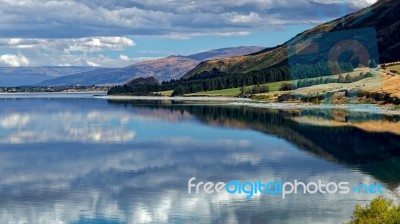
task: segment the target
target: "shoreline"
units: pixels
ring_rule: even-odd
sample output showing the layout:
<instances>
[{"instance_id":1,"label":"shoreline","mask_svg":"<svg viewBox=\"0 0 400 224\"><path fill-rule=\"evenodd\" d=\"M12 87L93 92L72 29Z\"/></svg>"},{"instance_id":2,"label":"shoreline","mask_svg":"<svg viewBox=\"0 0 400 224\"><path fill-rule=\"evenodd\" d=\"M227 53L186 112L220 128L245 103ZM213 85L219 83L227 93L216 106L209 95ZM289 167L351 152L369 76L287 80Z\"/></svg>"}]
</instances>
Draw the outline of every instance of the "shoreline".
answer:
<instances>
[{"instance_id":1,"label":"shoreline","mask_svg":"<svg viewBox=\"0 0 400 224\"><path fill-rule=\"evenodd\" d=\"M374 104L322 104L300 103L276 103L274 102L270 103L266 102L258 103L260 101L255 101L250 103L244 102L239 102L229 103L229 105L246 106L256 108L274 109L283 110L306 109L343 109L355 112L359 112L376 114L387 115L400 115L400 110L391 110L390 106L385 106Z\"/></svg>"},{"instance_id":2,"label":"shoreline","mask_svg":"<svg viewBox=\"0 0 400 224\"><path fill-rule=\"evenodd\" d=\"M221 105L241 106L246 106L256 108L276 109L281 110L306 109L343 109L355 112L360 112L376 114L395 115L400 115L400 110L393 110L388 106L384 106L376 104L323 104L301 103L268 102L254 100L249 98L227 97L170 97L148 96L111 96L108 95L104 96L93 96L98 99L119 100L161 100L184 101L199 101L229 102Z\"/></svg>"},{"instance_id":3,"label":"shoreline","mask_svg":"<svg viewBox=\"0 0 400 224\"><path fill-rule=\"evenodd\" d=\"M249 98L229 97L181 97L147 96L119 96L101 95L106 92L30 92L8 93L0 92L0 98L29 98L33 96L32 98L40 98L42 94L44 98L53 98L64 97L68 98L69 94L73 99L75 94L76 96L83 95L90 95L85 97L97 99L116 100L124 101L135 100L160 100L181 101L218 102L222 105L240 106L244 106L256 108L274 109L283 110L306 109L343 109L355 112L361 112L374 114L391 115L400 115L400 109L394 109L389 106L374 104L324 104L300 103L271 102L254 100Z\"/></svg>"},{"instance_id":4,"label":"shoreline","mask_svg":"<svg viewBox=\"0 0 400 224\"><path fill-rule=\"evenodd\" d=\"M153 96L114 96L106 95L104 96L94 96L94 98L98 99L119 100L161 100L182 101L201 101L228 102L250 102L254 100L248 98L228 97L173 97Z\"/></svg>"}]
</instances>

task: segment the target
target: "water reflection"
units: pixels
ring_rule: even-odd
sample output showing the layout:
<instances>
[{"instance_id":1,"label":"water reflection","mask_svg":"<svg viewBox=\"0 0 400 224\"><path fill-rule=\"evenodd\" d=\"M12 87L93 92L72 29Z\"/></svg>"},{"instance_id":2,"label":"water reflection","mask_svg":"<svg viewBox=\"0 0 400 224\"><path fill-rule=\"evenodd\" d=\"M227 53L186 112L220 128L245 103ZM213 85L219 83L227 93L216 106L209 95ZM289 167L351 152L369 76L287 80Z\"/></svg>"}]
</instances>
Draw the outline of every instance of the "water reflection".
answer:
<instances>
[{"instance_id":1,"label":"water reflection","mask_svg":"<svg viewBox=\"0 0 400 224\"><path fill-rule=\"evenodd\" d=\"M54 114L46 114L22 112L13 113L0 117L0 127L7 131L5 134L0 136L0 143L19 144L46 142L67 142L71 141L84 142L125 142L133 139L135 135L135 131L124 128L123 125L129 121L129 117L123 116L123 114L115 113L107 115L96 111L86 113L74 113L62 112Z\"/></svg>"},{"instance_id":2,"label":"water reflection","mask_svg":"<svg viewBox=\"0 0 400 224\"><path fill-rule=\"evenodd\" d=\"M396 186L400 183L400 173L394 171L398 170L400 165L398 161L400 157L400 139L396 132L400 125L400 116L392 115L378 115L369 113L342 111L344 110L298 110L282 111L243 107L188 105L177 104L171 107L166 105L161 101L156 104L146 105L147 108L158 109L165 109L173 111L183 111L188 112L204 123L226 127L256 130L271 135L283 138L294 144L301 149L319 156L327 160L360 168L374 164L384 163L386 165L375 167L379 172L371 171L374 176L388 184ZM129 106L136 108L145 105L140 102L129 102L110 101L110 104ZM378 122L382 126L377 126Z\"/></svg>"},{"instance_id":3,"label":"water reflection","mask_svg":"<svg viewBox=\"0 0 400 224\"><path fill-rule=\"evenodd\" d=\"M320 179L327 181L381 182L394 191L400 183L398 172L399 140L393 133L374 133L350 126L315 126L300 124L294 119L302 115L296 112L283 112L241 107L224 107L213 105L185 105L168 102L118 102L89 99L26 99L0 101L0 180L0 220L5 223L193 223L339 223L348 219L355 204L374 197L357 194L344 197L336 195L294 195L285 200L272 196L260 196L246 202L245 197L225 195L189 195L186 188L188 179L194 176L203 181L257 180L295 180L310 181ZM22 132L34 133L34 137L25 137L13 142L10 137ZM95 132L104 133L105 138L86 137ZM75 135L69 134L72 127L78 129ZM131 137L124 137L131 132Z\"/></svg>"}]
</instances>

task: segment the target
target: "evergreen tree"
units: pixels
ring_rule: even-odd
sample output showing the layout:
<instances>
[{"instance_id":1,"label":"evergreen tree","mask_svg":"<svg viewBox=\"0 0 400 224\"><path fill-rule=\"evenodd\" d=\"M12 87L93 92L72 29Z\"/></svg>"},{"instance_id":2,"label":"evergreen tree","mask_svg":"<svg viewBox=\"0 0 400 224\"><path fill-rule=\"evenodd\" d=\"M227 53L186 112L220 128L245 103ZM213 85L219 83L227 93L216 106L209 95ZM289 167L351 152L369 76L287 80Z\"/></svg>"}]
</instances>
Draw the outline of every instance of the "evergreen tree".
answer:
<instances>
[{"instance_id":1,"label":"evergreen tree","mask_svg":"<svg viewBox=\"0 0 400 224\"><path fill-rule=\"evenodd\" d=\"M377 68L378 65L377 64L375 60L373 58L371 61L370 59L369 67L372 68Z\"/></svg>"},{"instance_id":2,"label":"evergreen tree","mask_svg":"<svg viewBox=\"0 0 400 224\"><path fill-rule=\"evenodd\" d=\"M349 74L347 74L345 78L345 82L348 83L352 83L354 81L353 77Z\"/></svg>"},{"instance_id":3,"label":"evergreen tree","mask_svg":"<svg viewBox=\"0 0 400 224\"><path fill-rule=\"evenodd\" d=\"M338 79L338 83L345 83L346 81L345 76L344 78L343 74L340 74Z\"/></svg>"}]
</instances>

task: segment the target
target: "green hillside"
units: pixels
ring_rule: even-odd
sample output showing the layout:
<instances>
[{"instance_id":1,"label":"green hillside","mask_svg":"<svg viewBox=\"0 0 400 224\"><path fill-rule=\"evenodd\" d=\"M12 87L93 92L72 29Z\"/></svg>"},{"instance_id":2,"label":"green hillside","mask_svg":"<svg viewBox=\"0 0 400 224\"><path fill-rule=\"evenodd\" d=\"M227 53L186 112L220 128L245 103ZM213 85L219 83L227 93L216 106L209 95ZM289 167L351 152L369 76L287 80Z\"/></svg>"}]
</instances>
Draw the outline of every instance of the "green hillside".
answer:
<instances>
[{"instance_id":1,"label":"green hillside","mask_svg":"<svg viewBox=\"0 0 400 224\"><path fill-rule=\"evenodd\" d=\"M370 28L372 32L365 45L367 46L375 42L378 46L379 52L374 53L376 57L376 61L387 62L398 60L400 53L400 47L398 40L400 37L397 27L400 20L400 15L398 12L400 8L400 1L388 0L380 0L372 6L333 21L317 26L298 35L282 45L269 49L264 50L250 55L227 58L202 62L195 68L187 73L182 79L194 78L205 73L212 73L216 71L229 74L238 73L244 74L257 71L262 71L273 66L287 65L290 60L288 48L293 47L298 47L309 42L319 42L319 48L320 54L316 54L316 58L323 57L329 53L330 49L324 49L325 46L332 46L328 44L332 38L331 34L335 32L343 32L339 34L344 41L365 34L365 29Z\"/></svg>"}]
</instances>

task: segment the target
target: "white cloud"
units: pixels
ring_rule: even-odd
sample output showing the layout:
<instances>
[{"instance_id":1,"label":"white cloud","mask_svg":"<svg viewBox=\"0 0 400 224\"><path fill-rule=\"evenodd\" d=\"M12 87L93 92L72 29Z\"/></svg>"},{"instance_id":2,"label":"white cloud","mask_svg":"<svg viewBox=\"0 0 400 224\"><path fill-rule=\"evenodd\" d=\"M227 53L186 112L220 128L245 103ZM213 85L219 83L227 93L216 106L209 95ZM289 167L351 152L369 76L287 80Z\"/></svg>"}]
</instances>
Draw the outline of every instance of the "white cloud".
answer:
<instances>
[{"instance_id":1,"label":"white cloud","mask_svg":"<svg viewBox=\"0 0 400 224\"><path fill-rule=\"evenodd\" d=\"M60 40L66 42L70 45L68 49L64 49L67 51L78 51L91 52L95 51L114 50L119 51L123 50L128 47L135 46L136 44L134 41L128 38L124 37L98 37L94 38L86 38L72 39L68 39ZM55 41L61 41L59 40L52 40Z\"/></svg>"},{"instance_id":2,"label":"white cloud","mask_svg":"<svg viewBox=\"0 0 400 224\"><path fill-rule=\"evenodd\" d=\"M357 8L361 8L366 7L373 4L377 2L377 0L311 0L314 2L322 4L347 4Z\"/></svg>"},{"instance_id":3,"label":"white cloud","mask_svg":"<svg viewBox=\"0 0 400 224\"><path fill-rule=\"evenodd\" d=\"M129 61L130 59L128 56L124 55L120 55L119 59L123 60L124 61Z\"/></svg>"},{"instance_id":4,"label":"white cloud","mask_svg":"<svg viewBox=\"0 0 400 224\"><path fill-rule=\"evenodd\" d=\"M247 15L235 15L231 20L232 22L237 23L243 23L256 22L260 22L258 21L262 20L259 15L259 14L255 12L252 12Z\"/></svg>"},{"instance_id":5,"label":"white cloud","mask_svg":"<svg viewBox=\"0 0 400 224\"><path fill-rule=\"evenodd\" d=\"M90 61L86 61L87 65L94 67L100 67L100 65L96 63Z\"/></svg>"},{"instance_id":6,"label":"white cloud","mask_svg":"<svg viewBox=\"0 0 400 224\"><path fill-rule=\"evenodd\" d=\"M196 37L209 36L223 37L238 36L247 36L251 34L251 32L245 31L239 31L235 32L219 32L203 33L199 32L187 33L173 33L166 35L162 35L161 37L169 39L173 39L186 40ZM177 52L171 52L171 54L175 54Z\"/></svg>"},{"instance_id":7,"label":"white cloud","mask_svg":"<svg viewBox=\"0 0 400 224\"><path fill-rule=\"evenodd\" d=\"M10 38L0 38L0 47L5 48L19 49L22 48L41 48L45 49L49 46L56 47L63 51L79 51L90 52L103 51L108 50L121 51L129 47L135 46L136 44L132 39L125 37L118 37L97 37L75 38Z\"/></svg>"},{"instance_id":8,"label":"white cloud","mask_svg":"<svg viewBox=\"0 0 400 224\"><path fill-rule=\"evenodd\" d=\"M21 66L25 66L29 65L29 59L23 55L22 55L5 54L0 56L0 64L2 64L8 66L12 66L16 67Z\"/></svg>"},{"instance_id":9,"label":"white cloud","mask_svg":"<svg viewBox=\"0 0 400 224\"><path fill-rule=\"evenodd\" d=\"M49 65L68 65L104 67L121 67L143 60L139 58L129 58L129 60L124 60L127 58L113 58L102 55L104 54L102 53L111 51L122 52L128 48L136 45L136 43L131 39L127 37L89 37L85 38L64 38L58 39L52 38L48 39L42 38L0 38L0 49L9 53L0 57L0 65L7 66L23 66L30 65L34 66ZM18 54L10 53L15 51L19 52Z\"/></svg>"}]
</instances>

